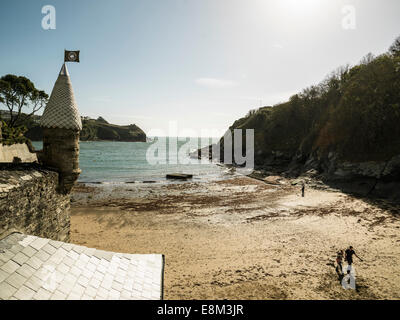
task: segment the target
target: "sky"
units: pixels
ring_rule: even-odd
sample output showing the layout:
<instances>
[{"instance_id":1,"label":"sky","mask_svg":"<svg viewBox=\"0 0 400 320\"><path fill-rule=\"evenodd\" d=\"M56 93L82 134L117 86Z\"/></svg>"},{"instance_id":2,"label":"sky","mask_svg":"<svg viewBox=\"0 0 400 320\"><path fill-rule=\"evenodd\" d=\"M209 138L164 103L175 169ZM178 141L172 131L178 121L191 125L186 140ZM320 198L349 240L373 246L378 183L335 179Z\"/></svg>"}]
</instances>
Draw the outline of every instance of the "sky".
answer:
<instances>
[{"instance_id":1,"label":"sky","mask_svg":"<svg viewBox=\"0 0 400 320\"><path fill-rule=\"evenodd\" d=\"M134 123L148 133L158 129L167 134L175 126L179 136L198 136L204 131L222 133L236 120L244 115L251 109L286 101L294 94L311 85L318 83L339 66L358 63L369 52L376 55L386 52L400 32L400 1L396 0L112 0L44 0L0 0L0 75L13 74L26 76L39 88L50 94L63 62L64 50L80 50L80 63L69 63L68 68L81 115L96 118L100 115L112 123L124 125ZM47 16L41 8L51 4L55 9L55 29L43 30L42 21Z\"/></svg>"}]
</instances>

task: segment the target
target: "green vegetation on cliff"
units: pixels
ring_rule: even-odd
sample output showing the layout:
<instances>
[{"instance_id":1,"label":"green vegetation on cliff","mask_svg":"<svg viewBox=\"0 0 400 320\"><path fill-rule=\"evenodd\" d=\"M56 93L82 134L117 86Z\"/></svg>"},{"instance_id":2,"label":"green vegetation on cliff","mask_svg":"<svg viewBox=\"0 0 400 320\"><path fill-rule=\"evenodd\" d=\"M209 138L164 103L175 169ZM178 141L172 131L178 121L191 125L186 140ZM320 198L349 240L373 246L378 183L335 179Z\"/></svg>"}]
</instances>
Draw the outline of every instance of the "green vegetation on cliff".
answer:
<instances>
[{"instance_id":1,"label":"green vegetation on cliff","mask_svg":"<svg viewBox=\"0 0 400 320\"><path fill-rule=\"evenodd\" d=\"M96 140L102 140L125 141L130 141L134 142L137 141L146 142L146 134L139 127L134 124L131 124L126 126L122 126L111 124L101 117L96 120L91 119L82 121L83 127L80 137L81 141Z\"/></svg>"},{"instance_id":2,"label":"green vegetation on cliff","mask_svg":"<svg viewBox=\"0 0 400 320\"><path fill-rule=\"evenodd\" d=\"M363 58L358 65L351 67L347 66L339 68L318 85L312 86L291 97L289 101L270 107L264 107L250 113L245 117L237 120L229 129L255 129L255 156L256 164L263 165L268 157L278 152L282 157L289 160L295 158L304 161L312 155L318 158L327 157L330 153L337 155L340 159L352 162L373 161L385 161L400 153L400 37L386 53L374 58L371 54Z\"/></svg>"},{"instance_id":3,"label":"green vegetation on cliff","mask_svg":"<svg viewBox=\"0 0 400 320\"><path fill-rule=\"evenodd\" d=\"M82 122L83 127L80 136L80 141L92 141L105 140L116 141L139 142L146 142L146 134L139 127L134 124L123 126L108 123L104 118L100 117L97 120L93 119L83 119ZM42 130L38 123L33 121L28 124L28 130L25 135L28 138L34 141L42 140Z\"/></svg>"}]
</instances>

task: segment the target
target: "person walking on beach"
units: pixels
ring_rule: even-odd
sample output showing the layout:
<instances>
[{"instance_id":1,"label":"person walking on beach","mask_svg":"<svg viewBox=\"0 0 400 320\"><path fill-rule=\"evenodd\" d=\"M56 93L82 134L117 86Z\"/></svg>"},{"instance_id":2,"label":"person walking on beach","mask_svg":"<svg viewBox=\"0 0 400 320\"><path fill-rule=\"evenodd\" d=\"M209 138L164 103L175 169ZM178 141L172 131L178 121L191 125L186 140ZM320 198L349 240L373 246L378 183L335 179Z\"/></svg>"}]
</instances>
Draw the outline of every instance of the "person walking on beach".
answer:
<instances>
[{"instance_id":1,"label":"person walking on beach","mask_svg":"<svg viewBox=\"0 0 400 320\"><path fill-rule=\"evenodd\" d=\"M337 252L337 256L336 261L337 262L336 271L339 275L343 275L343 264L342 266L344 254L344 250L341 250Z\"/></svg>"},{"instance_id":2,"label":"person walking on beach","mask_svg":"<svg viewBox=\"0 0 400 320\"><path fill-rule=\"evenodd\" d=\"M305 186L304 182L302 182L302 186L301 190L302 194L302 197L304 197L305 190Z\"/></svg>"},{"instance_id":3,"label":"person walking on beach","mask_svg":"<svg viewBox=\"0 0 400 320\"><path fill-rule=\"evenodd\" d=\"M351 266L353 262L353 255L355 255L361 261L363 261L355 252L352 246L348 246L350 247L345 251L345 259L347 262L349 266Z\"/></svg>"}]
</instances>

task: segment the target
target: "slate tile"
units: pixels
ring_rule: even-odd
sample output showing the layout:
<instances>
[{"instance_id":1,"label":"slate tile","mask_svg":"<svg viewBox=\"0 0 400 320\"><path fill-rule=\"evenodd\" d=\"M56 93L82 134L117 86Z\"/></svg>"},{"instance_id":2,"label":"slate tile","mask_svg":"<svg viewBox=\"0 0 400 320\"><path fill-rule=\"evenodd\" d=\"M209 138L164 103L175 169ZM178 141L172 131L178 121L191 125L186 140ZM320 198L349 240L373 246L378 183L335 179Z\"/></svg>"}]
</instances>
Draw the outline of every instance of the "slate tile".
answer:
<instances>
[{"instance_id":1,"label":"slate tile","mask_svg":"<svg viewBox=\"0 0 400 320\"><path fill-rule=\"evenodd\" d=\"M14 253L8 250L2 250L4 251L0 253L0 261L3 261L1 262L6 263L14 257L15 255Z\"/></svg>"},{"instance_id":2,"label":"slate tile","mask_svg":"<svg viewBox=\"0 0 400 320\"><path fill-rule=\"evenodd\" d=\"M42 249L41 250L37 252L34 256L35 257L42 261L42 262L46 262L50 257L50 254L46 252Z\"/></svg>"},{"instance_id":3,"label":"slate tile","mask_svg":"<svg viewBox=\"0 0 400 320\"><path fill-rule=\"evenodd\" d=\"M111 281L109 280L103 280L100 286L109 291L111 288L113 283L112 279Z\"/></svg>"},{"instance_id":4,"label":"slate tile","mask_svg":"<svg viewBox=\"0 0 400 320\"><path fill-rule=\"evenodd\" d=\"M74 246L73 246L72 250L79 254L83 253L86 247L84 246L76 245Z\"/></svg>"},{"instance_id":5,"label":"slate tile","mask_svg":"<svg viewBox=\"0 0 400 320\"><path fill-rule=\"evenodd\" d=\"M97 289L100 287L101 282L100 280L93 277L93 278L90 279L89 284L91 286Z\"/></svg>"},{"instance_id":6,"label":"slate tile","mask_svg":"<svg viewBox=\"0 0 400 320\"><path fill-rule=\"evenodd\" d=\"M70 251L67 254L67 256L71 258L74 261L78 259L79 258L79 254L72 249L75 247L72 247Z\"/></svg>"},{"instance_id":7,"label":"slate tile","mask_svg":"<svg viewBox=\"0 0 400 320\"><path fill-rule=\"evenodd\" d=\"M0 283L4 281L10 274L2 270L1 269L0 267Z\"/></svg>"},{"instance_id":8,"label":"slate tile","mask_svg":"<svg viewBox=\"0 0 400 320\"><path fill-rule=\"evenodd\" d=\"M26 264L24 264L17 269L16 268L16 272L24 276L24 277L29 278L34 274L36 270L34 269L28 265Z\"/></svg>"},{"instance_id":9,"label":"slate tile","mask_svg":"<svg viewBox=\"0 0 400 320\"><path fill-rule=\"evenodd\" d=\"M34 275L25 282L25 286L31 289L36 292L43 286L43 281L44 280L40 279Z\"/></svg>"},{"instance_id":10,"label":"slate tile","mask_svg":"<svg viewBox=\"0 0 400 320\"><path fill-rule=\"evenodd\" d=\"M87 286L89 282L89 278L86 277L82 275L78 278L78 282L77 280L78 284L79 284L85 287Z\"/></svg>"},{"instance_id":11,"label":"slate tile","mask_svg":"<svg viewBox=\"0 0 400 320\"><path fill-rule=\"evenodd\" d=\"M57 249L61 247L64 243L60 241L50 240L49 243L50 245Z\"/></svg>"},{"instance_id":12,"label":"slate tile","mask_svg":"<svg viewBox=\"0 0 400 320\"><path fill-rule=\"evenodd\" d=\"M20 265L24 264L24 263L30 258L21 252L19 252L12 258L12 262L13 261L19 264Z\"/></svg>"},{"instance_id":13,"label":"slate tile","mask_svg":"<svg viewBox=\"0 0 400 320\"><path fill-rule=\"evenodd\" d=\"M13 294L18 290L9 284L5 282L1 282L3 283L0 283L0 299L7 300L11 297L13 296Z\"/></svg>"},{"instance_id":14,"label":"slate tile","mask_svg":"<svg viewBox=\"0 0 400 320\"><path fill-rule=\"evenodd\" d=\"M33 268L37 270L38 269L42 266L43 263L44 262L34 256L32 256L32 257L28 259L25 263Z\"/></svg>"},{"instance_id":15,"label":"slate tile","mask_svg":"<svg viewBox=\"0 0 400 320\"><path fill-rule=\"evenodd\" d=\"M30 243L30 245L31 247L37 250L39 250L51 240L44 238L39 238L39 237Z\"/></svg>"},{"instance_id":16,"label":"slate tile","mask_svg":"<svg viewBox=\"0 0 400 320\"><path fill-rule=\"evenodd\" d=\"M132 299L133 299L137 300L140 296L141 295L141 291L137 289L134 288L131 293Z\"/></svg>"},{"instance_id":17,"label":"slate tile","mask_svg":"<svg viewBox=\"0 0 400 320\"><path fill-rule=\"evenodd\" d=\"M9 260L4 264L2 265L1 270L2 270L7 273L10 274L16 271L20 266L19 264L11 260Z\"/></svg>"},{"instance_id":18,"label":"slate tile","mask_svg":"<svg viewBox=\"0 0 400 320\"><path fill-rule=\"evenodd\" d=\"M97 271L96 270L96 265L92 264L94 263L89 262L86 266L85 268L88 270L92 271L93 272Z\"/></svg>"},{"instance_id":19,"label":"slate tile","mask_svg":"<svg viewBox=\"0 0 400 320\"><path fill-rule=\"evenodd\" d=\"M43 251L49 254L49 255L53 255L57 250L56 248L49 243L47 243L44 247L43 245L42 251Z\"/></svg>"},{"instance_id":20,"label":"slate tile","mask_svg":"<svg viewBox=\"0 0 400 320\"><path fill-rule=\"evenodd\" d=\"M20 300L31 300L33 297L35 293L33 290L23 285L15 292L13 296Z\"/></svg>"},{"instance_id":21,"label":"slate tile","mask_svg":"<svg viewBox=\"0 0 400 320\"><path fill-rule=\"evenodd\" d=\"M85 249L83 253L88 256L91 257L93 255L96 250L95 248L85 248Z\"/></svg>"},{"instance_id":22,"label":"slate tile","mask_svg":"<svg viewBox=\"0 0 400 320\"><path fill-rule=\"evenodd\" d=\"M21 287L27 280L25 277L15 272L13 273L4 281L11 285L17 289Z\"/></svg>"},{"instance_id":23,"label":"slate tile","mask_svg":"<svg viewBox=\"0 0 400 320\"><path fill-rule=\"evenodd\" d=\"M107 299L109 290L106 289L102 287L101 287L97 290L96 295L96 297L95 298L99 300L103 300Z\"/></svg>"},{"instance_id":24,"label":"slate tile","mask_svg":"<svg viewBox=\"0 0 400 320\"><path fill-rule=\"evenodd\" d=\"M120 295L120 292L114 289L110 289L108 298L112 300L116 300L119 299Z\"/></svg>"},{"instance_id":25,"label":"slate tile","mask_svg":"<svg viewBox=\"0 0 400 320\"><path fill-rule=\"evenodd\" d=\"M69 272L70 268L69 266L63 263L60 263L56 268L56 270L64 274L67 274Z\"/></svg>"},{"instance_id":26,"label":"slate tile","mask_svg":"<svg viewBox=\"0 0 400 320\"><path fill-rule=\"evenodd\" d=\"M37 238L34 236L28 235L24 235L20 237L18 241L17 239L18 244L19 244L25 247L27 246Z\"/></svg>"},{"instance_id":27,"label":"slate tile","mask_svg":"<svg viewBox=\"0 0 400 320\"><path fill-rule=\"evenodd\" d=\"M10 251L15 254L16 254L23 250L25 248L21 245L19 244L15 244L8 250Z\"/></svg>"},{"instance_id":28,"label":"slate tile","mask_svg":"<svg viewBox=\"0 0 400 320\"><path fill-rule=\"evenodd\" d=\"M32 247L29 245L25 247L21 252L22 253L29 257L29 258L33 256L35 253L36 255L37 250Z\"/></svg>"},{"instance_id":29,"label":"slate tile","mask_svg":"<svg viewBox=\"0 0 400 320\"><path fill-rule=\"evenodd\" d=\"M74 259L67 255L67 256L64 257L62 261L64 264L71 268L75 263L76 261Z\"/></svg>"},{"instance_id":30,"label":"slate tile","mask_svg":"<svg viewBox=\"0 0 400 320\"><path fill-rule=\"evenodd\" d=\"M49 298L52 300L65 300L67 297L68 296L63 293L57 290L52 294L53 295Z\"/></svg>"},{"instance_id":31,"label":"slate tile","mask_svg":"<svg viewBox=\"0 0 400 320\"><path fill-rule=\"evenodd\" d=\"M104 278L105 275L102 273L98 272L98 271L97 269L95 273L94 271L92 278L99 280L101 282Z\"/></svg>"},{"instance_id":32,"label":"slate tile","mask_svg":"<svg viewBox=\"0 0 400 320\"><path fill-rule=\"evenodd\" d=\"M123 287L123 284L119 282L115 281L113 281L112 284L111 288L117 291L121 291Z\"/></svg>"},{"instance_id":33,"label":"slate tile","mask_svg":"<svg viewBox=\"0 0 400 320\"><path fill-rule=\"evenodd\" d=\"M50 298L52 294L51 292L43 288L41 288L34 294L33 299L38 300L46 300L50 299Z\"/></svg>"},{"instance_id":34,"label":"slate tile","mask_svg":"<svg viewBox=\"0 0 400 320\"><path fill-rule=\"evenodd\" d=\"M72 289L71 293L77 294L81 296L85 291L86 287L81 285L82 284L76 283L74 287Z\"/></svg>"},{"instance_id":35,"label":"slate tile","mask_svg":"<svg viewBox=\"0 0 400 320\"><path fill-rule=\"evenodd\" d=\"M85 289L84 294L89 296L93 298L96 296L97 290L94 288L90 286L87 286Z\"/></svg>"},{"instance_id":36,"label":"slate tile","mask_svg":"<svg viewBox=\"0 0 400 320\"><path fill-rule=\"evenodd\" d=\"M63 243L61 247L67 251L68 251L68 252L72 250L73 246L72 244L68 243Z\"/></svg>"},{"instance_id":37,"label":"slate tile","mask_svg":"<svg viewBox=\"0 0 400 320\"><path fill-rule=\"evenodd\" d=\"M72 266L69 272L69 273L77 278L82 274L82 270L75 265L73 266Z\"/></svg>"}]
</instances>

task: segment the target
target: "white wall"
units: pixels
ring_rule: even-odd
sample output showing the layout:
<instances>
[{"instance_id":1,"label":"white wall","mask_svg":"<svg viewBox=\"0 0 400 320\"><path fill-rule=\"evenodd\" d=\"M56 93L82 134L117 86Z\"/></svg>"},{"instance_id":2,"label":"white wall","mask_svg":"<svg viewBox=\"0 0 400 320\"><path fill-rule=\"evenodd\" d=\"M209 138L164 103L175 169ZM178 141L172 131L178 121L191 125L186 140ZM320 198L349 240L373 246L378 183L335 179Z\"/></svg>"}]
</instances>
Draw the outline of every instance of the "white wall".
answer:
<instances>
[{"instance_id":1,"label":"white wall","mask_svg":"<svg viewBox=\"0 0 400 320\"><path fill-rule=\"evenodd\" d=\"M0 144L0 162L13 162L14 157L16 157L20 158L22 162L33 162L37 161L37 156L35 153L31 153L28 148L29 147L25 144L15 144L10 146L2 145L1 146L1 141Z\"/></svg>"}]
</instances>

